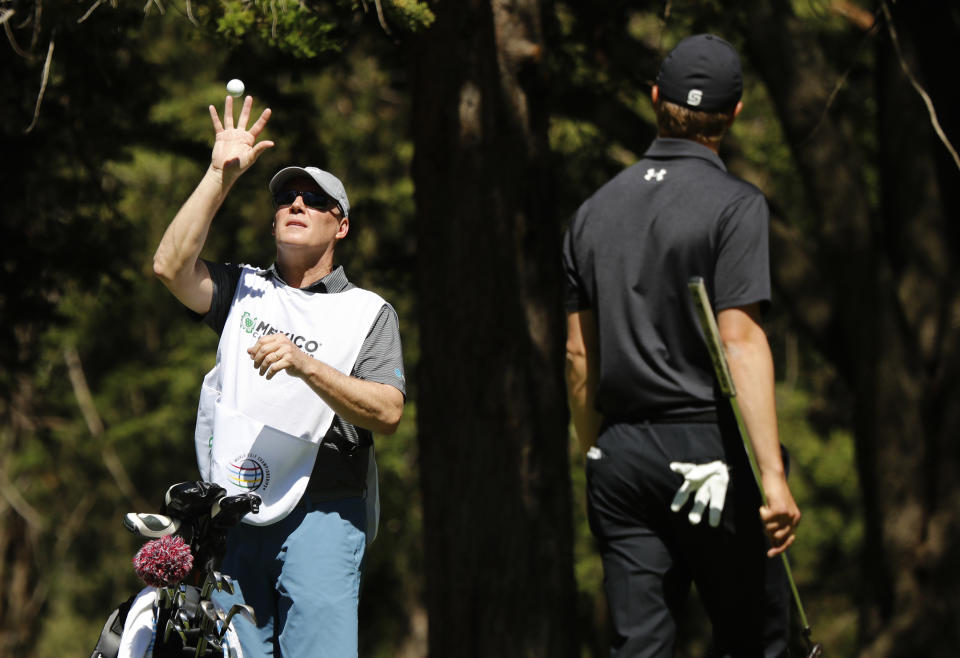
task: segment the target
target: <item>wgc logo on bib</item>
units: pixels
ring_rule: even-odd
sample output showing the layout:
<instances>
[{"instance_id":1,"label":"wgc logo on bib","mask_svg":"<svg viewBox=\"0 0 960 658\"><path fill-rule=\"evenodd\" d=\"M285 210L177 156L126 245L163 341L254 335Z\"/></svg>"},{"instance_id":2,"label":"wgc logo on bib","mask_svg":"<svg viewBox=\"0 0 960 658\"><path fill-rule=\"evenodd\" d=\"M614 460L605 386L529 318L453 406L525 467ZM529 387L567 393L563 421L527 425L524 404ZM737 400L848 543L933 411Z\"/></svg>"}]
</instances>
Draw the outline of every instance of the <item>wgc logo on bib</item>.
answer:
<instances>
[{"instance_id":1,"label":"wgc logo on bib","mask_svg":"<svg viewBox=\"0 0 960 658\"><path fill-rule=\"evenodd\" d=\"M269 468L264 460L257 455L248 454L237 457L230 461L227 472L230 482L239 488L252 492L256 491L262 488L265 489L269 486L270 474Z\"/></svg>"}]
</instances>

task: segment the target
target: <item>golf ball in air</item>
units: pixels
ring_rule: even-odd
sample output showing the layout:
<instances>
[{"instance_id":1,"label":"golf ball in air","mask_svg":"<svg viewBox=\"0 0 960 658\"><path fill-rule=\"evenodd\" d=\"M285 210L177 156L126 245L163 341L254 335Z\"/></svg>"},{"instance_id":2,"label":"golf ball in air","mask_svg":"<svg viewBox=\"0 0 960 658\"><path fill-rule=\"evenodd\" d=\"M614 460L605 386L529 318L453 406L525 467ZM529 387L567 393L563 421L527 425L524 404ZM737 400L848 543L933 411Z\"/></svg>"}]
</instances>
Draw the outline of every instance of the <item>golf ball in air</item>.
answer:
<instances>
[{"instance_id":1,"label":"golf ball in air","mask_svg":"<svg viewBox=\"0 0 960 658\"><path fill-rule=\"evenodd\" d=\"M241 96L244 92L245 88L244 84L241 80L237 79L231 79L227 84L226 88L228 93L232 96L237 97Z\"/></svg>"}]
</instances>

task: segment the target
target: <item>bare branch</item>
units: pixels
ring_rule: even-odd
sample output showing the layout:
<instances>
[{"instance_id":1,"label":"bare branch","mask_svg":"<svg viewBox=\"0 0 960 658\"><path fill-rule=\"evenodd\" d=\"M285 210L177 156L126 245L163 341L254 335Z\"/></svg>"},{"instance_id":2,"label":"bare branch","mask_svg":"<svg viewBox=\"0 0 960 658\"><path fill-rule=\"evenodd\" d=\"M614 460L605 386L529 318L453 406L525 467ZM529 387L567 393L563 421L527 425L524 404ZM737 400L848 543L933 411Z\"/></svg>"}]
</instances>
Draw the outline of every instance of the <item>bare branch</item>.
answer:
<instances>
[{"instance_id":1,"label":"bare branch","mask_svg":"<svg viewBox=\"0 0 960 658\"><path fill-rule=\"evenodd\" d=\"M42 20L43 4L42 0L35 0L34 5L34 14L32 19L33 25L33 30L29 50L31 52L35 52L40 36L42 25Z\"/></svg>"},{"instance_id":2,"label":"bare branch","mask_svg":"<svg viewBox=\"0 0 960 658\"><path fill-rule=\"evenodd\" d=\"M32 54L22 49L17 42L10 25L9 18L11 18L13 14L13 10L9 10L9 12L4 15L3 25L5 33L14 51L20 56L26 59L32 59L35 57Z\"/></svg>"},{"instance_id":3,"label":"bare branch","mask_svg":"<svg viewBox=\"0 0 960 658\"><path fill-rule=\"evenodd\" d=\"M276 4L274 0L271 0L270 6L272 18L271 35L274 39L277 37L278 16Z\"/></svg>"},{"instance_id":4,"label":"bare branch","mask_svg":"<svg viewBox=\"0 0 960 658\"><path fill-rule=\"evenodd\" d=\"M156 5L161 15L165 15L165 9L162 4L160 0L147 0L143 10L145 14L148 14L150 9L151 5Z\"/></svg>"},{"instance_id":5,"label":"bare branch","mask_svg":"<svg viewBox=\"0 0 960 658\"><path fill-rule=\"evenodd\" d=\"M38 123L39 115L42 101L49 78L49 74L52 62L52 57L54 50L54 39L52 34L51 39L48 46L48 50L43 70L41 84L36 103L33 118L31 124L24 130L25 134L31 133Z\"/></svg>"},{"instance_id":6,"label":"bare branch","mask_svg":"<svg viewBox=\"0 0 960 658\"><path fill-rule=\"evenodd\" d=\"M16 11L12 9L5 9L0 12L0 24L5 24L8 20L12 18Z\"/></svg>"},{"instance_id":7,"label":"bare branch","mask_svg":"<svg viewBox=\"0 0 960 658\"><path fill-rule=\"evenodd\" d=\"M386 34L391 35L391 31L388 27L382 5L381 0L374 0L375 5L379 22ZM366 14L369 10L366 0L361 0L362 10Z\"/></svg>"},{"instance_id":8,"label":"bare branch","mask_svg":"<svg viewBox=\"0 0 960 658\"><path fill-rule=\"evenodd\" d=\"M91 435L96 439L101 439L105 431L103 423L97 411L85 377L79 355L74 347L70 346L64 349L64 357L75 396ZM119 490L126 496L129 501L141 509L148 509L149 505L137 492L132 482L126 472L121 461L113 448L109 443L101 442L101 450L104 463L114 480Z\"/></svg>"},{"instance_id":9,"label":"bare branch","mask_svg":"<svg viewBox=\"0 0 960 658\"><path fill-rule=\"evenodd\" d=\"M381 0L375 0L375 4L377 11L378 19L387 36L392 34L386 22Z\"/></svg>"},{"instance_id":10,"label":"bare branch","mask_svg":"<svg viewBox=\"0 0 960 658\"><path fill-rule=\"evenodd\" d=\"M196 27L199 27L199 23L195 18L192 11L192 5L191 0L186 0L185 3L187 16L189 21Z\"/></svg>"},{"instance_id":11,"label":"bare branch","mask_svg":"<svg viewBox=\"0 0 960 658\"><path fill-rule=\"evenodd\" d=\"M91 6L77 22L79 24L85 21L93 12L96 9L102 4L104 0L97 0Z\"/></svg>"},{"instance_id":12,"label":"bare branch","mask_svg":"<svg viewBox=\"0 0 960 658\"><path fill-rule=\"evenodd\" d=\"M95 497L88 492L83 495L73 510L67 517L66 522L57 527L58 535L55 547L54 552L58 559L62 559L68 552L70 546L76 537L85 526L86 518L95 503Z\"/></svg>"},{"instance_id":13,"label":"bare branch","mask_svg":"<svg viewBox=\"0 0 960 658\"><path fill-rule=\"evenodd\" d=\"M34 508L29 504L16 487L9 479L5 469L0 469L0 497L22 517L27 524L37 530L43 530L46 525L46 521L42 515Z\"/></svg>"},{"instance_id":14,"label":"bare branch","mask_svg":"<svg viewBox=\"0 0 960 658\"><path fill-rule=\"evenodd\" d=\"M64 358L74 393L90 434L95 438L99 439L105 432L104 424L96 409L76 347L71 346L64 349Z\"/></svg>"},{"instance_id":15,"label":"bare branch","mask_svg":"<svg viewBox=\"0 0 960 658\"><path fill-rule=\"evenodd\" d=\"M898 37L887 2L883 0L882 7L890 35L902 69L913 87L921 97L927 108L931 124L939 138L953 158L956 165L960 170L960 157L941 128L932 100L917 80L908 66L902 53Z\"/></svg>"},{"instance_id":16,"label":"bare branch","mask_svg":"<svg viewBox=\"0 0 960 658\"><path fill-rule=\"evenodd\" d=\"M0 514L4 513L8 507L13 509L27 524L37 530L41 530L46 526L46 521L41 513L36 510L23 496L15 485L10 481L7 471L8 459L0 464ZM0 454L8 455L12 453L13 434L4 430L0 435ZM18 411L14 407L10 409L14 414ZM10 424L16 429L17 424L15 422Z\"/></svg>"},{"instance_id":17,"label":"bare branch","mask_svg":"<svg viewBox=\"0 0 960 658\"><path fill-rule=\"evenodd\" d=\"M805 139L801 140L800 145L806 144L812 140L826 120L828 114L838 94L845 85L848 78L853 68L852 64L843 73L837 81L832 90L824 106L823 110L817 123L810 132ZM879 27L875 20L874 20L857 49L857 53L863 48L867 41L876 35L879 31ZM866 20L860 20L860 23L865 24Z\"/></svg>"}]
</instances>

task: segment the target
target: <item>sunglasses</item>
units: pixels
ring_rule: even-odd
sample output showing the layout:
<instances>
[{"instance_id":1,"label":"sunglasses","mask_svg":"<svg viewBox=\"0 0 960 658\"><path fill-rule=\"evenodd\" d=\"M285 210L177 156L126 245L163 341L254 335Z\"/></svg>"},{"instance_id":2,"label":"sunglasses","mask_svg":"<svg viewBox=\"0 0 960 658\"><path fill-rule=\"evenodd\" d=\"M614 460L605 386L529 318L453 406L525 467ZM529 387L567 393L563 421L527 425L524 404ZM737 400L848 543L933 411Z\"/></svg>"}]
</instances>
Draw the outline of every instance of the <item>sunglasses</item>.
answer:
<instances>
[{"instance_id":1,"label":"sunglasses","mask_svg":"<svg viewBox=\"0 0 960 658\"><path fill-rule=\"evenodd\" d=\"M305 205L315 209L325 210L336 204L339 208L339 203L331 196L323 192L315 192L292 190L277 193L274 197L274 202L277 207L293 204L298 196L302 198Z\"/></svg>"}]
</instances>

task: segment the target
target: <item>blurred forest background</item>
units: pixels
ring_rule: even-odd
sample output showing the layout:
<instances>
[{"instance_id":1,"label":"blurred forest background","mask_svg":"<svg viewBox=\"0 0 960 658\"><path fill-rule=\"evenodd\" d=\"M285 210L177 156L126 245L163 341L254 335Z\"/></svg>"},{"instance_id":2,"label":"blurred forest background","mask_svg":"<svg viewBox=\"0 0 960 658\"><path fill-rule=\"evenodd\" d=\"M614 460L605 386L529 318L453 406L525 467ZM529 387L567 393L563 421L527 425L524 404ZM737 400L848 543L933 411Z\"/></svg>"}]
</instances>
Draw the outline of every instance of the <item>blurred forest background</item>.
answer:
<instances>
[{"instance_id":1,"label":"blurred forest background","mask_svg":"<svg viewBox=\"0 0 960 658\"><path fill-rule=\"evenodd\" d=\"M88 656L108 612L140 586L129 562L140 544L120 526L125 511L154 511L167 485L196 477L191 436L200 379L214 361L215 335L193 321L151 274L152 255L161 233L206 168L213 135L206 107L222 107L226 80L241 77L259 108L275 112L265 135L277 143L238 184L214 223L206 257L267 265L273 260L267 180L286 163L318 164L342 176L352 201L351 234L338 255L353 281L384 294L398 309L411 385L398 435L378 440L383 510L380 536L372 548L361 605L362 657L605 656L607 637L601 568L585 522L582 462L570 436L563 384L563 315L560 303L559 242L568 217L596 187L640 156L656 133L648 95L661 58L683 35L711 30L736 44L745 69L745 109L720 153L732 171L763 188L771 203L775 300L767 328L776 360L782 439L793 455L790 481L805 516L790 559L815 637L834 656L960 656L960 351L960 162L950 144L960 144L956 64L960 59L960 10L955 2L888 0L634 0L223 0L0 0L0 277L0 657ZM700 656L709 641L694 596L678 655Z\"/></svg>"}]
</instances>

